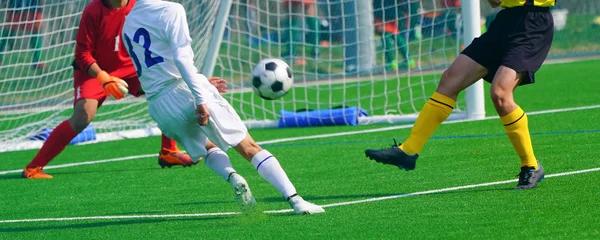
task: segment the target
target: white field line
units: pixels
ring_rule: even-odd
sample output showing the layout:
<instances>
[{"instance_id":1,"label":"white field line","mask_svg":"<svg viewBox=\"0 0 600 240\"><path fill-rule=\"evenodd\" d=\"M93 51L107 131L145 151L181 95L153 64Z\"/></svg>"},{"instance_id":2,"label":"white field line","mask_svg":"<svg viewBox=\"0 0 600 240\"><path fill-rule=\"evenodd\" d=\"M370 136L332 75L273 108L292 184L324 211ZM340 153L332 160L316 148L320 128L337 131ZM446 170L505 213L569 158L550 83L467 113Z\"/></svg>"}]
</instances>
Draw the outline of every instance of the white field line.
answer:
<instances>
[{"instance_id":1,"label":"white field line","mask_svg":"<svg viewBox=\"0 0 600 240\"><path fill-rule=\"evenodd\" d=\"M0 220L0 223L13 223L36 222L47 222L70 221L93 220L105 220L128 219L162 218L191 218L196 217L219 216L242 214L239 212L216 212L214 213L180 214L145 215L126 215L104 216L73 217L61 218L49 218L27 219ZM517 179L511 179L513 180L508 180L484 183L460 186L424 191L405 194L393 195L382 197L364 199L360 200L334 203L322 205L321 206L325 208L350 205L380 201L401 198L440 193L489 186L505 184L519 181ZM552 174L546 175L545 178L559 177L600 171L600 168L591 168L593 169L588 169ZM293 209L282 209L280 210L273 210L263 211L267 214L271 214L293 212Z\"/></svg>"},{"instance_id":2,"label":"white field line","mask_svg":"<svg viewBox=\"0 0 600 240\"><path fill-rule=\"evenodd\" d=\"M410 128L414 124L410 124L406 125L402 125L371 129L325 134L297 137L285 138L262 141L258 142L259 145L296 141L301 140L316 139L332 137L378 132ZM45 169L50 169L71 167L85 165L131 160L150 157L156 157L158 154L143 154L145 155L140 155L124 157L93 161L74 163L50 166L45 167ZM535 115L575 111L586 110L600 108L600 105L593 105L589 106L575 107L569 108L555 109L531 112L526 113L529 115ZM447 121L442 124L452 124L464 122L481 121L483 120L454 120L455 121ZM0 175L3 175L11 173L19 173L23 171L21 168L16 170L0 171ZM499 116L490 116L483 119L484 120L495 119Z\"/></svg>"},{"instance_id":3,"label":"white field line","mask_svg":"<svg viewBox=\"0 0 600 240\"><path fill-rule=\"evenodd\" d=\"M32 219L10 220L0 220L0 224L1 223L40 222L59 221L70 221L93 220L101 220L130 219L157 218L182 218L199 217L216 216L233 215L240 214L240 212L223 212L219 213L209 213L187 214L178 214L156 215L134 215L112 216L101 216L81 217L59 218L48 218Z\"/></svg>"},{"instance_id":4,"label":"white field line","mask_svg":"<svg viewBox=\"0 0 600 240\"><path fill-rule=\"evenodd\" d=\"M101 160L83 162L64 164L44 167L44 169L49 169L64 168L85 165L89 165L103 163L122 161L138 159L143 158L153 157L157 157L159 155L157 154L145 154L143 155L139 155L124 157L123 157ZM24 170L23 169L19 169L17 170L2 171L1 170L0 175L3 175L11 173L20 173Z\"/></svg>"},{"instance_id":5,"label":"white field line","mask_svg":"<svg viewBox=\"0 0 600 240\"><path fill-rule=\"evenodd\" d=\"M411 128L414 124L408 124L404 125L394 126L387 127L353 131L335 133L315 135L309 136L297 137L285 138L263 141L258 144L268 144L286 142L302 140L324 138L340 136L361 134L366 133L380 132L385 131L402 129ZM535 115L564 112L573 111L586 110L600 108L600 105L590 105L592 106L587 106L566 108L546 110L530 112L526 112L528 116ZM493 119L498 119L498 116L489 116L480 120L460 120L446 121L442 124L453 124L457 123L479 121Z\"/></svg>"}]
</instances>

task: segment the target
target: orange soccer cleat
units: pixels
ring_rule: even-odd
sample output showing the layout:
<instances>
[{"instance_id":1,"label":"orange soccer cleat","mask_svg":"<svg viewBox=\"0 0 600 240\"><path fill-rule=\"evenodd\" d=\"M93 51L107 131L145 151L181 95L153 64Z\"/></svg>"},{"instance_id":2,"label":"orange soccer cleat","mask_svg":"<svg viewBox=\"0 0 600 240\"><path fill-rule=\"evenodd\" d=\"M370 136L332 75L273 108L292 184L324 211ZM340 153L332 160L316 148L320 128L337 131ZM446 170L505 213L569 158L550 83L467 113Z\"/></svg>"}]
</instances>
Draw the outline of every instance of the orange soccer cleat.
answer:
<instances>
[{"instance_id":1,"label":"orange soccer cleat","mask_svg":"<svg viewBox=\"0 0 600 240\"><path fill-rule=\"evenodd\" d=\"M22 177L24 178L31 179L49 179L53 178L52 176L43 172L43 167L41 166L37 166L39 167L30 167L32 168L26 167L22 173Z\"/></svg>"},{"instance_id":2,"label":"orange soccer cleat","mask_svg":"<svg viewBox=\"0 0 600 240\"><path fill-rule=\"evenodd\" d=\"M183 153L178 149L177 148L173 150L163 148L160 152L158 158L158 163L161 167L162 168L166 167L170 168L175 165L180 165L184 167L195 165L190 156L184 153Z\"/></svg>"}]
</instances>

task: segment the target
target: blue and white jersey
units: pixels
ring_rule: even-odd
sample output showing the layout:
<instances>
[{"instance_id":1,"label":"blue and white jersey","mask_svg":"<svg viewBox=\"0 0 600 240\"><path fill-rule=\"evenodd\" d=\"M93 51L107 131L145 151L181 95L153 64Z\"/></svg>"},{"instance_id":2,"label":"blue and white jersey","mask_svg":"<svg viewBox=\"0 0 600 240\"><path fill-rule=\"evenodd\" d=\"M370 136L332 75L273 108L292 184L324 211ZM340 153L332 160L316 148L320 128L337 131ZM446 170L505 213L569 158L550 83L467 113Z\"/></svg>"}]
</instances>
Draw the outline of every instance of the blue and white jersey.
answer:
<instances>
[{"instance_id":1,"label":"blue and white jersey","mask_svg":"<svg viewBox=\"0 0 600 240\"><path fill-rule=\"evenodd\" d=\"M194 54L191 45L192 40L190 36L185 10L181 4L160 0L138 0L126 19L124 24L122 33L125 45L134 63L141 85L149 100L161 92L169 90L175 86L183 79L190 89L197 105L213 101L218 92L215 87L211 85L205 76L199 73L194 64L193 58Z\"/></svg>"}]
</instances>

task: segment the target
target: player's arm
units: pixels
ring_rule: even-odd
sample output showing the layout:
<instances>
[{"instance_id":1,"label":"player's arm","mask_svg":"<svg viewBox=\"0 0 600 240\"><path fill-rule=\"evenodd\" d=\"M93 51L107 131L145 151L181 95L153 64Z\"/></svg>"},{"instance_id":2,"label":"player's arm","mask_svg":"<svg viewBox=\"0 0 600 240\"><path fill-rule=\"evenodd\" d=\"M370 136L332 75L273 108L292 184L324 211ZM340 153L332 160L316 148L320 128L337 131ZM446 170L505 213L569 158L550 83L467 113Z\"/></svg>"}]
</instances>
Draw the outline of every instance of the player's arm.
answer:
<instances>
[{"instance_id":1,"label":"player's arm","mask_svg":"<svg viewBox=\"0 0 600 240\"><path fill-rule=\"evenodd\" d=\"M180 5L174 5L175 7L165 10L166 12L161 16L164 16L167 24L167 33L166 37L169 39L175 65L178 69L183 79L193 94L197 108L197 117L200 125L206 125L210 116L206 102L206 97L210 94L207 90L212 86L204 75L198 73L198 69L194 66L193 55L193 51L191 47L191 38L189 34L189 28L187 23L185 9Z\"/></svg>"},{"instance_id":2,"label":"player's arm","mask_svg":"<svg viewBox=\"0 0 600 240\"><path fill-rule=\"evenodd\" d=\"M92 77L96 78L103 86L107 96L111 95L117 99L122 99L127 91L127 84L122 80L111 76L100 68L94 56L95 42L98 33L97 32L99 28L96 23L98 21L93 18L91 13L92 9L86 8L83 12L76 38L75 61L78 67L88 73Z\"/></svg>"},{"instance_id":3,"label":"player's arm","mask_svg":"<svg viewBox=\"0 0 600 240\"><path fill-rule=\"evenodd\" d=\"M86 72L92 64L96 63L96 59L94 58L93 53L95 47L95 43L94 39L96 38L94 29L96 28L95 20L90 12L90 8L86 8L83 13L77 33L76 38L75 57L75 61L78 67ZM90 72L91 77L96 77L97 73L96 71L93 76Z\"/></svg>"}]
</instances>

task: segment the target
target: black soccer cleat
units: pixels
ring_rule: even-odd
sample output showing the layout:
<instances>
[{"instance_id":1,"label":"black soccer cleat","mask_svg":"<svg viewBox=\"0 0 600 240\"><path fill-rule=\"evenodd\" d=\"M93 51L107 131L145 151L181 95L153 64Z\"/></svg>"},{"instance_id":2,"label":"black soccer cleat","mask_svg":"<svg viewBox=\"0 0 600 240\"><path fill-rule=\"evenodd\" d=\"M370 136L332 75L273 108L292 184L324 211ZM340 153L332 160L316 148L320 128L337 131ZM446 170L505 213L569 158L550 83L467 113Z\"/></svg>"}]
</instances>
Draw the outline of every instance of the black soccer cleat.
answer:
<instances>
[{"instance_id":1,"label":"black soccer cleat","mask_svg":"<svg viewBox=\"0 0 600 240\"><path fill-rule=\"evenodd\" d=\"M366 150L365 153L368 158L377 162L385 164L394 165L401 169L408 171L414 169L416 165L416 161L418 157L418 154L410 155L401 150L396 143L394 139L394 145L390 148L378 150L370 149Z\"/></svg>"},{"instance_id":2,"label":"black soccer cleat","mask_svg":"<svg viewBox=\"0 0 600 240\"><path fill-rule=\"evenodd\" d=\"M531 189L536 187L538 182L540 182L543 180L545 173L543 166L538 162L538 169L536 169L532 167L521 167L521 170L519 174L518 173L519 178L518 185L514 188L517 189Z\"/></svg>"}]
</instances>

